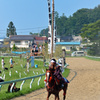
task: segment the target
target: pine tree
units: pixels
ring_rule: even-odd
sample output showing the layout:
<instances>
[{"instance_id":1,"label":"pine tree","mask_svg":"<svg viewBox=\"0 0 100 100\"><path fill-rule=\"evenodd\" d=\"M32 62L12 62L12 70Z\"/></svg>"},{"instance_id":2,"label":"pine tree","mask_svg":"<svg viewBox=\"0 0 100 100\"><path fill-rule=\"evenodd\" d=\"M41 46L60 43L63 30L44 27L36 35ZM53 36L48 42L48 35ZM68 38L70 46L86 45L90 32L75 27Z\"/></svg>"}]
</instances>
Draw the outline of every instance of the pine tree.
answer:
<instances>
[{"instance_id":1,"label":"pine tree","mask_svg":"<svg viewBox=\"0 0 100 100\"><path fill-rule=\"evenodd\" d=\"M9 37L11 35L17 35L15 26L14 25L12 21L11 21L8 26L6 36Z\"/></svg>"}]
</instances>

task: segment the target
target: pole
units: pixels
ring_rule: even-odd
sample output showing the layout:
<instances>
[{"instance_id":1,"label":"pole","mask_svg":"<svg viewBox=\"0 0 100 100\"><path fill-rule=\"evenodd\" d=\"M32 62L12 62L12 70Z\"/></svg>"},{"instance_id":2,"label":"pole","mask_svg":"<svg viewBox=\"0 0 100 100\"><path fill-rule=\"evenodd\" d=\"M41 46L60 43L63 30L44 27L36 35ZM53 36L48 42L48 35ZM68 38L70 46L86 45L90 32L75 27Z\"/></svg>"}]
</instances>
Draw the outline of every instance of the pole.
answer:
<instances>
[{"instance_id":1,"label":"pole","mask_svg":"<svg viewBox=\"0 0 100 100\"><path fill-rule=\"evenodd\" d=\"M51 41L51 59L53 56L53 40L54 28L54 0L52 0L52 33L51 38L52 36Z\"/></svg>"}]
</instances>

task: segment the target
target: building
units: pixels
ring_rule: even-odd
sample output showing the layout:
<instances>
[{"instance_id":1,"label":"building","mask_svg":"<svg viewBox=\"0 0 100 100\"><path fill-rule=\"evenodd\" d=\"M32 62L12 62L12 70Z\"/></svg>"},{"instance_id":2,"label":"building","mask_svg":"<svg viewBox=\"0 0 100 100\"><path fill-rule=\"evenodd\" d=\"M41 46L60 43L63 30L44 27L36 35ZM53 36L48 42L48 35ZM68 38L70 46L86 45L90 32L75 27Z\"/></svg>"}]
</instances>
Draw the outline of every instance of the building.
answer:
<instances>
[{"instance_id":1,"label":"building","mask_svg":"<svg viewBox=\"0 0 100 100\"><path fill-rule=\"evenodd\" d=\"M73 37L71 36L63 36L60 38L61 42L69 42L73 40Z\"/></svg>"},{"instance_id":2,"label":"building","mask_svg":"<svg viewBox=\"0 0 100 100\"><path fill-rule=\"evenodd\" d=\"M72 39L73 37L73 42L81 42L82 41L82 37L80 35L78 36L74 36L73 34Z\"/></svg>"},{"instance_id":3,"label":"building","mask_svg":"<svg viewBox=\"0 0 100 100\"><path fill-rule=\"evenodd\" d=\"M3 44L4 42L4 37L0 37L0 44Z\"/></svg>"},{"instance_id":4,"label":"building","mask_svg":"<svg viewBox=\"0 0 100 100\"><path fill-rule=\"evenodd\" d=\"M79 50L81 43L79 42L58 42L57 41L56 46L61 46L63 50L64 48L66 51L70 51L74 48L77 48L75 49Z\"/></svg>"},{"instance_id":5,"label":"building","mask_svg":"<svg viewBox=\"0 0 100 100\"><path fill-rule=\"evenodd\" d=\"M40 37L36 36L35 38L34 36L34 43L38 44L39 45L43 45L43 44L48 42L48 38L45 36Z\"/></svg>"},{"instance_id":6,"label":"building","mask_svg":"<svg viewBox=\"0 0 100 100\"><path fill-rule=\"evenodd\" d=\"M16 47L21 48L29 48L32 44L34 41L34 36L30 35L11 35L10 38L10 48L12 48L15 43L15 45Z\"/></svg>"}]
</instances>

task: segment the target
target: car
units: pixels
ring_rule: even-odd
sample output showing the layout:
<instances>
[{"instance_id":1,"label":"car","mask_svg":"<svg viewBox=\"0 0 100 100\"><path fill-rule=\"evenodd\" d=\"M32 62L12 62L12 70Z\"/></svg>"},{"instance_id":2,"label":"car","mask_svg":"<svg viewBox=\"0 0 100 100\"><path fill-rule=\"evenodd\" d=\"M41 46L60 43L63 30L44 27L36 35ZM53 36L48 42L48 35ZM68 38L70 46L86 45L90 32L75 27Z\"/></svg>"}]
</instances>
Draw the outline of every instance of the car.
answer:
<instances>
[{"instance_id":1,"label":"car","mask_svg":"<svg viewBox=\"0 0 100 100\"><path fill-rule=\"evenodd\" d=\"M71 56L85 56L85 55L84 51L76 51L72 52Z\"/></svg>"}]
</instances>

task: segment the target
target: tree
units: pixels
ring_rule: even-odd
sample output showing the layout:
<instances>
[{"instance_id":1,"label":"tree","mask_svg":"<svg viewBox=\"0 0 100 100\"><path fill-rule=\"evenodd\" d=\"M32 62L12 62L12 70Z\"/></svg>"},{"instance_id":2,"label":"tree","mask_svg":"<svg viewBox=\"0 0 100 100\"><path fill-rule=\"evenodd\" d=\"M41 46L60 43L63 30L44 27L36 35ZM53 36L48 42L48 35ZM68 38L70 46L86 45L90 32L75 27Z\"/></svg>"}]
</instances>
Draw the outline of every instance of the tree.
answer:
<instances>
[{"instance_id":1,"label":"tree","mask_svg":"<svg viewBox=\"0 0 100 100\"><path fill-rule=\"evenodd\" d=\"M85 24L83 28L80 30L82 31L81 35L83 38L87 38L88 39L92 42L93 42L93 44L88 52L89 55L96 56L100 56L100 20L96 21L95 23Z\"/></svg>"},{"instance_id":2,"label":"tree","mask_svg":"<svg viewBox=\"0 0 100 100\"><path fill-rule=\"evenodd\" d=\"M8 26L6 36L9 37L9 35L17 35L15 26L14 25L12 21L11 21Z\"/></svg>"},{"instance_id":3,"label":"tree","mask_svg":"<svg viewBox=\"0 0 100 100\"><path fill-rule=\"evenodd\" d=\"M83 28L81 30L81 36L84 38L86 38L92 41L96 41L96 40L100 39L100 20L96 21L95 23L85 24Z\"/></svg>"},{"instance_id":4,"label":"tree","mask_svg":"<svg viewBox=\"0 0 100 100\"><path fill-rule=\"evenodd\" d=\"M12 51L14 51L18 48L15 46L15 43L12 48Z\"/></svg>"},{"instance_id":5,"label":"tree","mask_svg":"<svg viewBox=\"0 0 100 100\"><path fill-rule=\"evenodd\" d=\"M66 17L63 13L62 16L59 16L58 12L55 12L55 22L57 30L57 35L63 36L74 35L79 35L81 33L81 29L85 23L86 24L93 23L100 19L100 5L94 8L95 9L90 9L84 8L77 10L72 16ZM44 34L48 34L46 31L48 30L44 29L41 31L42 35Z\"/></svg>"}]
</instances>

